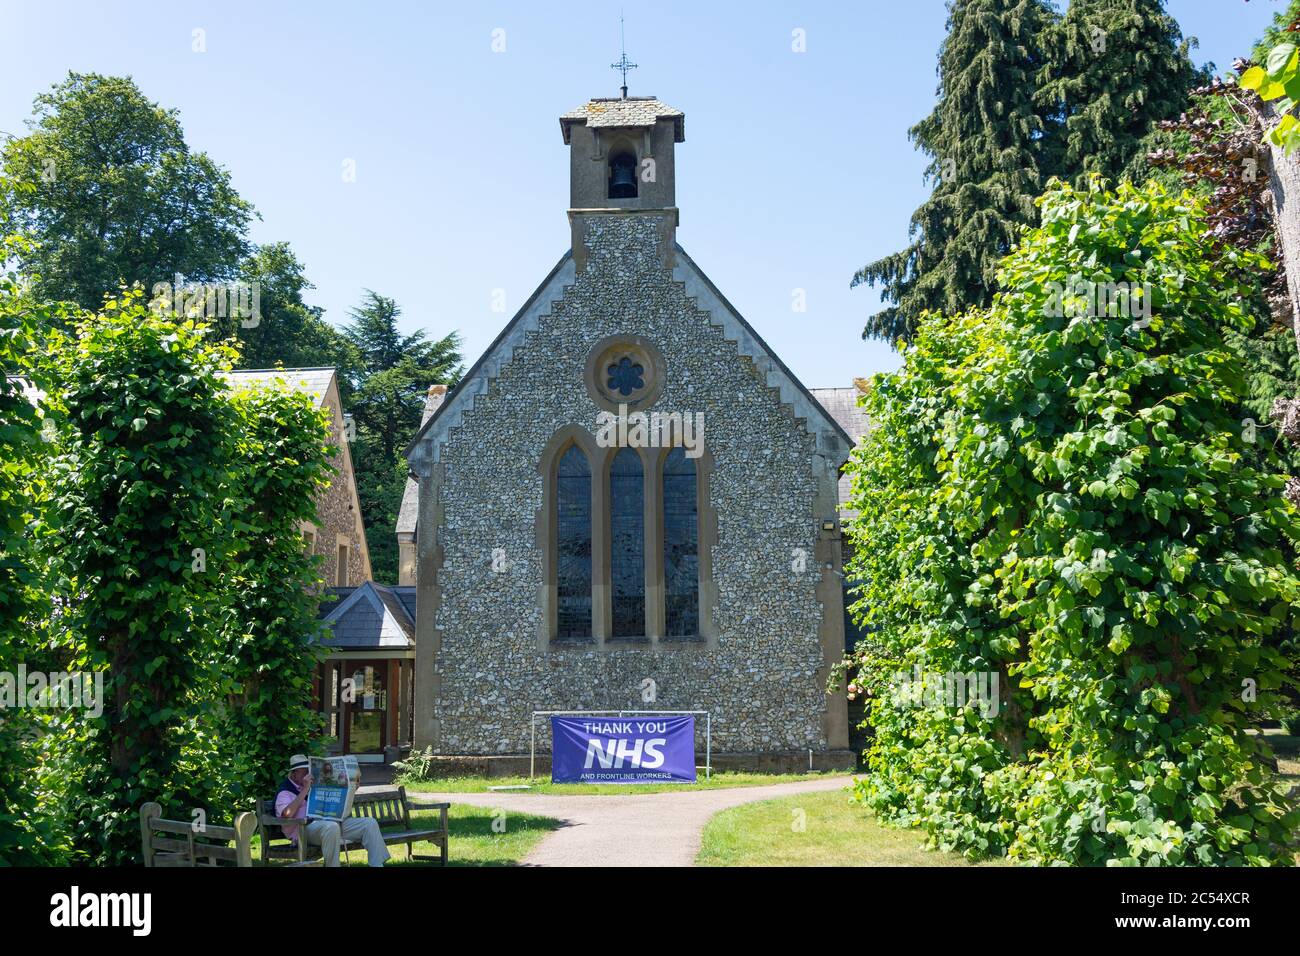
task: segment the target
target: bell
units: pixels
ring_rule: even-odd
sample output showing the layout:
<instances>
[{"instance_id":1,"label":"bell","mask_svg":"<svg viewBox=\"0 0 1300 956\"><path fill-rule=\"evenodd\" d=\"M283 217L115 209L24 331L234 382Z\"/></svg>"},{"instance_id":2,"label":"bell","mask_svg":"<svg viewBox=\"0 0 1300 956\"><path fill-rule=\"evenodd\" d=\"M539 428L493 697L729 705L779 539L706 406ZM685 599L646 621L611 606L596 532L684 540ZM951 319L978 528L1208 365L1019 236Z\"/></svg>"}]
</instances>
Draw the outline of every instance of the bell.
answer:
<instances>
[{"instance_id":1,"label":"bell","mask_svg":"<svg viewBox=\"0 0 1300 956\"><path fill-rule=\"evenodd\" d=\"M634 165L626 162L616 162L611 169L611 176L609 190L610 199L635 198L637 194Z\"/></svg>"}]
</instances>

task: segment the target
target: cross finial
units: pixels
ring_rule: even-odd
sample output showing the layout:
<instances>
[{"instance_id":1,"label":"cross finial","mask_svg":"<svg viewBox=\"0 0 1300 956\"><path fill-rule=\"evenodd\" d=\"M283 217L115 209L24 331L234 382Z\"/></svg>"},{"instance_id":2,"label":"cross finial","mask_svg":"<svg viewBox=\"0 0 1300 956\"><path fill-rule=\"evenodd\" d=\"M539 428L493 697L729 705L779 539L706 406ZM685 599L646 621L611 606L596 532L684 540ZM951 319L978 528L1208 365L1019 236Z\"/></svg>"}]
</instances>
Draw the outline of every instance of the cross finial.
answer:
<instances>
[{"instance_id":1,"label":"cross finial","mask_svg":"<svg viewBox=\"0 0 1300 956\"><path fill-rule=\"evenodd\" d=\"M628 94L627 79L627 74L629 70L637 68L637 64L630 62L626 56L623 19L622 13L620 15L620 33L621 55L620 61L611 65L611 68L620 71L622 75L622 84L621 88L622 98L626 99Z\"/></svg>"}]
</instances>

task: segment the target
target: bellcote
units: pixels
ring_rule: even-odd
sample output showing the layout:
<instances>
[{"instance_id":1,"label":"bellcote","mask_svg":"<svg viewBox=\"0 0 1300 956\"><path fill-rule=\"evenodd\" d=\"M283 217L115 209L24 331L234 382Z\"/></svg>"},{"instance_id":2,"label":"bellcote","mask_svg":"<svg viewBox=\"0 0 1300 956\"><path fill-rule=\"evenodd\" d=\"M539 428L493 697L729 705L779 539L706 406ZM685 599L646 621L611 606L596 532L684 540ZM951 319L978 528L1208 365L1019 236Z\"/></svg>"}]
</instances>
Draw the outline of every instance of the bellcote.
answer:
<instances>
[{"instance_id":1,"label":"bellcote","mask_svg":"<svg viewBox=\"0 0 1300 956\"><path fill-rule=\"evenodd\" d=\"M564 141L570 148L571 209L662 209L675 208L674 145L684 141L684 114L652 97L597 98L559 117Z\"/></svg>"},{"instance_id":2,"label":"bellcote","mask_svg":"<svg viewBox=\"0 0 1300 956\"><path fill-rule=\"evenodd\" d=\"M684 141L684 113L652 97L595 98L559 118L564 141L570 148L570 217L574 232L574 252L581 264L583 221L590 216L626 213L666 212L664 225L669 249L678 220L675 193L674 145Z\"/></svg>"}]
</instances>

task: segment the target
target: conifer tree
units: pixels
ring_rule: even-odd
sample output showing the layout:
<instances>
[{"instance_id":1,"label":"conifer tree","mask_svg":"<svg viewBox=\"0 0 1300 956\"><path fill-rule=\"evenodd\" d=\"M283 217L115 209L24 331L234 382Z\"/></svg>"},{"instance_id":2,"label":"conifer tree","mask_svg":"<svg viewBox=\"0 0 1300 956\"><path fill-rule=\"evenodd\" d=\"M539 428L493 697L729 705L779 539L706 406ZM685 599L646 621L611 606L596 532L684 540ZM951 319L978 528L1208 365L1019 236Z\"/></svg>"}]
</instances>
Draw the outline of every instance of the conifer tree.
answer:
<instances>
[{"instance_id":1,"label":"conifer tree","mask_svg":"<svg viewBox=\"0 0 1300 956\"><path fill-rule=\"evenodd\" d=\"M869 319L863 335L890 341L909 337L923 311L932 310L953 313L990 303L998 261L1010 250L1020 226L1037 221L1034 201L1047 181L1039 161L1044 124L1035 100L1035 84L1045 65L1041 45L1045 32L1057 17L1045 0L951 0L947 35L939 55L939 100L932 114L908 131L911 140L932 159L925 174L936 188L911 218L909 247L861 268L851 283L879 286L886 307Z\"/></svg>"},{"instance_id":2,"label":"conifer tree","mask_svg":"<svg viewBox=\"0 0 1300 956\"><path fill-rule=\"evenodd\" d=\"M1192 89L1206 78L1189 59L1190 41L1183 38L1178 23L1165 11L1163 0L1072 0L1064 16L1049 30L1044 44L1050 62L1040 77L1039 105L1048 122L1043 148L1044 170L1083 187L1091 174L1098 173L1112 182L1121 179L1140 180L1146 170L1147 139L1160 121L1176 118L1187 108Z\"/></svg>"},{"instance_id":3,"label":"conifer tree","mask_svg":"<svg viewBox=\"0 0 1300 956\"><path fill-rule=\"evenodd\" d=\"M360 370L351 386L353 393L348 407L357 424L352 454L357 471L358 496L365 521L372 571L377 581L397 581L398 570L396 541L392 532L406 483L407 469L401 453L418 429L430 384L455 385L462 372L459 335L455 331L437 340L428 340L422 330L404 336L397 328L401 310L395 301L367 289L362 304L350 313L353 322L340 331L360 356Z\"/></svg>"}]
</instances>

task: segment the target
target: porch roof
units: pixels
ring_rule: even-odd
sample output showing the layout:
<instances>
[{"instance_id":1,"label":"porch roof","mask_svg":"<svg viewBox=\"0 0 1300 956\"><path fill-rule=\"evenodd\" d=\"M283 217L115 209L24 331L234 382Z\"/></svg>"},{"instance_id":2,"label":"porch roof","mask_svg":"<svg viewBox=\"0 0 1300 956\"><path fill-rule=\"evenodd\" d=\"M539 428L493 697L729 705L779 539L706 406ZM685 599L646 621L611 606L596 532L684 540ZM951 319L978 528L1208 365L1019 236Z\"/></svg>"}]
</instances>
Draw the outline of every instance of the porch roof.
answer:
<instances>
[{"instance_id":1,"label":"porch roof","mask_svg":"<svg viewBox=\"0 0 1300 956\"><path fill-rule=\"evenodd\" d=\"M341 651L370 650L385 652L411 651L415 646L415 588L411 586L390 587L369 581L355 588L329 588L320 606L319 615L329 627L329 633L319 642L326 648Z\"/></svg>"}]
</instances>

